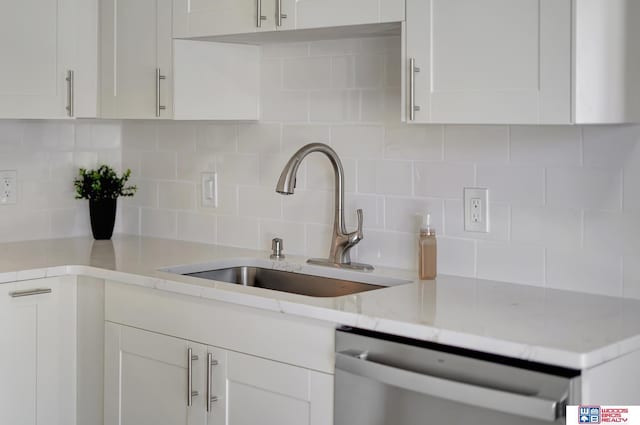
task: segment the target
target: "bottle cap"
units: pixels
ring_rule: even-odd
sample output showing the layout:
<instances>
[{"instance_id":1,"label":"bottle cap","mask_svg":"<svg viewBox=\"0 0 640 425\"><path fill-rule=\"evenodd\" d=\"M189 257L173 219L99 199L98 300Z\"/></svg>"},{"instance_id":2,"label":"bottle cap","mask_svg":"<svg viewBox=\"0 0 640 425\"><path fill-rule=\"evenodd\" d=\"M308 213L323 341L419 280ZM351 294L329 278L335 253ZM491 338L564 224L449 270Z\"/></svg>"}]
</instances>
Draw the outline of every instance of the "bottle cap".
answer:
<instances>
[{"instance_id":1,"label":"bottle cap","mask_svg":"<svg viewBox=\"0 0 640 425\"><path fill-rule=\"evenodd\" d=\"M420 232L425 234L428 235L433 235L435 234L435 230L431 227L431 214L427 211L426 210L422 216L422 224L420 230Z\"/></svg>"}]
</instances>

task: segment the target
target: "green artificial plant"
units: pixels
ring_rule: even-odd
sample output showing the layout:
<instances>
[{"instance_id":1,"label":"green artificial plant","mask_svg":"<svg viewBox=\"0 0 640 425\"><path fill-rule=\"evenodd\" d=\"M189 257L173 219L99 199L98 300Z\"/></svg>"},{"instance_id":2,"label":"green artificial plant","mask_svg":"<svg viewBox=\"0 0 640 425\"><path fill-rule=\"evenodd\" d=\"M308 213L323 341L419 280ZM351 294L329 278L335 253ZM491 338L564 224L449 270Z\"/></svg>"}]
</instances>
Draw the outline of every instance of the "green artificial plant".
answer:
<instances>
[{"instance_id":1,"label":"green artificial plant","mask_svg":"<svg viewBox=\"0 0 640 425\"><path fill-rule=\"evenodd\" d=\"M119 178L114 169L107 165L100 165L98 169L94 170L89 170L82 168L79 169L79 177L73 181L76 191L75 199L87 199L95 201L110 199L115 199L121 196L126 197L132 197L138 188L134 185L126 185L132 171L128 168Z\"/></svg>"}]
</instances>

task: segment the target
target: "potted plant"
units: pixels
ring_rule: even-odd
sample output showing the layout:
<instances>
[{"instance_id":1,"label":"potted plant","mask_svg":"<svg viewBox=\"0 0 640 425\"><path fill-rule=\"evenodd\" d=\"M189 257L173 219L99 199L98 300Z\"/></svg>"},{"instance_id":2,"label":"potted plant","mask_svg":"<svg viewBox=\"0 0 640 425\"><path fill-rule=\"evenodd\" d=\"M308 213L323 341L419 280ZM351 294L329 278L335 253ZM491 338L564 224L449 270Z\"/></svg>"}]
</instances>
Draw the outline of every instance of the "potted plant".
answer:
<instances>
[{"instance_id":1,"label":"potted plant","mask_svg":"<svg viewBox=\"0 0 640 425\"><path fill-rule=\"evenodd\" d=\"M117 202L117 198L121 196L128 197L133 196L137 188L135 185L126 185L131 174L131 170L127 169L119 178L114 169L107 165L101 165L95 170L79 169L79 177L75 179L74 184L76 191L76 199L89 199L90 215L92 232L95 239L100 240L110 239L112 235L115 222Z\"/></svg>"}]
</instances>

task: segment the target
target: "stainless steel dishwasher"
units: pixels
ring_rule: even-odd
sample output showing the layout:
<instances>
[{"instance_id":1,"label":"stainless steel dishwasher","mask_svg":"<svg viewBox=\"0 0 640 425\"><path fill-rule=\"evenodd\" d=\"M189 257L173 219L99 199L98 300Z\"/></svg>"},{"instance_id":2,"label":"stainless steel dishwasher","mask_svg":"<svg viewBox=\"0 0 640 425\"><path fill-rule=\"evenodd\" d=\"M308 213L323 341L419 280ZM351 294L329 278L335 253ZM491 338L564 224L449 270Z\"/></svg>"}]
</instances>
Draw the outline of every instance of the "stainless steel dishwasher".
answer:
<instances>
[{"instance_id":1,"label":"stainless steel dishwasher","mask_svg":"<svg viewBox=\"0 0 640 425\"><path fill-rule=\"evenodd\" d=\"M352 328L338 328L336 335L335 414L334 425L522 425L565 424L565 406L580 403L580 371L520 360L437 344Z\"/></svg>"}]
</instances>

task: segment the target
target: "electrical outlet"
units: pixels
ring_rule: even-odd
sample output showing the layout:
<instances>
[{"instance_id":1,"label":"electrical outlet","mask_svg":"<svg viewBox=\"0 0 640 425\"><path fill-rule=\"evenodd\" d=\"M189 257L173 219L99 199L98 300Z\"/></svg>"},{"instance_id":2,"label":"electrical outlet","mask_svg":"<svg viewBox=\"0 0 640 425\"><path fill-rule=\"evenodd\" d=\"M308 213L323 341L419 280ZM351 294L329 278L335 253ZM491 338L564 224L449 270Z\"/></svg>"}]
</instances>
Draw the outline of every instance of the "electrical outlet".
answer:
<instances>
[{"instance_id":1,"label":"electrical outlet","mask_svg":"<svg viewBox=\"0 0 640 425\"><path fill-rule=\"evenodd\" d=\"M0 205L16 204L17 200L17 170L5 170L0 172Z\"/></svg>"},{"instance_id":2,"label":"electrical outlet","mask_svg":"<svg viewBox=\"0 0 640 425\"><path fill-rule=\"evenodd\" d=\"M485 188L464 188L464 215L465 231L472 232L476 232L489 233L489 191Z\"/></svg>"},{"instance_id":3,"label":"electrical outlet","mask_svg":"<svg viewBox=\"0 0 640 425\"><path fill-rule=\"evenodd\" d=\"M218 207L218 196L217 177L217 173L213 172L203 172L201 175L201 202L203 207L216 208Z\"/></svg>"}]
</instances>

